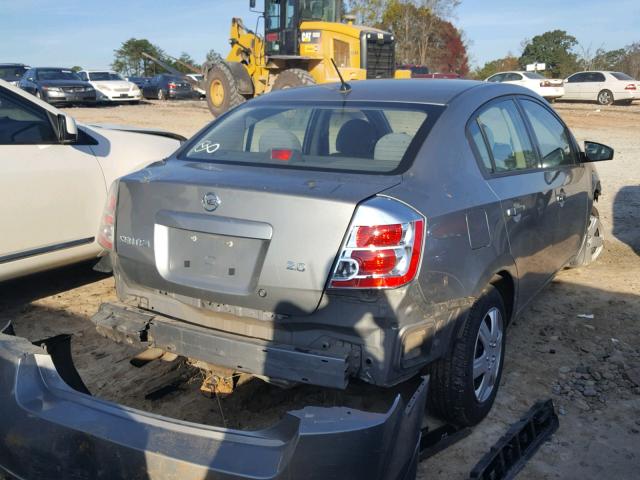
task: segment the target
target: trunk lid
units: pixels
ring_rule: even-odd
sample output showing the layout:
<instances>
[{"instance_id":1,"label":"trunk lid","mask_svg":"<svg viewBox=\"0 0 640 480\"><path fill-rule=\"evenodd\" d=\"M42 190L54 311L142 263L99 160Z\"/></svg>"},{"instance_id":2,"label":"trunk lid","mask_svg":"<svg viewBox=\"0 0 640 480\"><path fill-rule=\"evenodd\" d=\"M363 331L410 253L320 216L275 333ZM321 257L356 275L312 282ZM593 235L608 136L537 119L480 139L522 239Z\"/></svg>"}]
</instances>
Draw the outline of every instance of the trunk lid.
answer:
<instances>
[{"instance_id":1,"label":"trunk lid","mask_svg":"<svg viewBox=\"0 0 640 480\"><path fill-rule=\"evenodd\" d=\"M116 227L116 249L120 271L130 284L191 297L207 302L237 306L285 314L310 314L317 308L357 203L401 182L401 176L370 175L222 165L171 160L162 166L149 168L124 178L120 183Z\"/></svg>"}]
</instances>

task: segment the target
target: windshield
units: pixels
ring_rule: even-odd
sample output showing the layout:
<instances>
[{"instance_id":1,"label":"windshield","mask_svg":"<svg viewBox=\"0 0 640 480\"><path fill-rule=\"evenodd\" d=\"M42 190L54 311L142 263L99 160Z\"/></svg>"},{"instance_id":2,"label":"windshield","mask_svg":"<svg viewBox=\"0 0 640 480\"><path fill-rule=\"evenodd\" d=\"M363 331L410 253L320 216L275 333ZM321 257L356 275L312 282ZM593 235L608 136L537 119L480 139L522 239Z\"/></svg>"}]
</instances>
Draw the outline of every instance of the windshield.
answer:
<instances>
[{"instance_id":1,"label":"windshield","mask_svg":"<svg viewBox=\"0 0 640 480\"><path fill-rule=\"evenodd\" d=\"M532 79L544 79L546 78L542 75L538 73L534 72L522 72L527 78Z\"/></svg>"},{"instance_id":2,"label":"windshield","mask_svg":"<svg viewBox=\"0 0 640 480\"><path fill-rule=\"evenodd\" d=\"M122 81L125 79L118 74L111 72L89 72L88 75L91 81Z\"/></svg>"},{"instance_id":3,"label":"windshield","mask_svg":"<svg viewBox=\"0 0 640 480\"><path fill-rule=\"evenodd\" d=\"M38 80L72 80L81 81L80 77L70 70L58 69L37 69L37 76Z\"/></svg>"},{"instance_id":4,"label":"windshield","mask_svg":"<svg viewBox=\"0 0 640 480\"><path fill-rule=\"evenodd\" d=\"M340 5L341 0L299 0L300 10L300 16L301 20L317 20L336 23L341 21Z\"/></svg>"},{"instance_id":5,"label":"windshield","mask_svg":"<svg viewBox=\"0 0 640 480\"><path fill-rule=\"evenodd\" d=\"M7 81L16 81L20 79L27 70L27 68L23 66L12 66L8 67L0 67L0 78Z\"/></svg>"},{"instance_id":6,"label":"windshield","mask_svg":"<svg viewBox=\"0 0 640 480\"><path fill-rule=\"evenodd\" d=\"M318 104L265 104L238 108L212 124L187 147L180 159L238 164L267 165L303 169L350 171L370 173L387 173L401 170L401 163L410 162L412 148L419 145L436 118L442 107L428 105L380 104L357 102L347 102L336 104L325 102Z\"/></svg>"},{"instance_id":7,"label":"windshield","mask_svg":"<svg viewBox=\"0 0 640 480\"><path fill-rule=\"evenodd\" d=\"M611 72L611 75L614 76L617 80L626 81L634 81L634 79L630 76L624 73L620 72Z\"/></svg>"}]
</instances>

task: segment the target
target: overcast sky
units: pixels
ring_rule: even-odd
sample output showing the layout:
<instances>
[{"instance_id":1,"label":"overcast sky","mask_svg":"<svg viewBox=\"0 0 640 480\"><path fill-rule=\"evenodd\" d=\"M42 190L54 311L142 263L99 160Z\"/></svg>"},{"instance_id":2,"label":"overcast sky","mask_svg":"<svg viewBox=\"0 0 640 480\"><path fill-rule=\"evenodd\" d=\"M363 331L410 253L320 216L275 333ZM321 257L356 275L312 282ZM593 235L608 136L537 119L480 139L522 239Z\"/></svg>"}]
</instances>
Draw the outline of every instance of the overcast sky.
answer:
<instances>
[{"instance_id":1,"label":"overcast sky","mask_svg":"<svg viewBox=\"0 0 640 480\"><path fill-rule=\"evenodd\" d=\"M146 38L175 57L186 51L201 62L211 47L226 56L228 49L229 24L232 16L240 16L253 29L257 16L249 11L249 0L183 0L179 1L151 0L0 0L0 62L18 62L38 66L68 66L79 65L85 68L102 68L110 66L114 52L128 37ZM577 37L581 44L593 50L602 47L615 50L640 39L640 0L540 0L523 2L516 0L463 0L452 22L465 31L472 63L477 65L510 53L519 54L521 41L549 30L562 29Z\"/></svg>"}]
</instances>

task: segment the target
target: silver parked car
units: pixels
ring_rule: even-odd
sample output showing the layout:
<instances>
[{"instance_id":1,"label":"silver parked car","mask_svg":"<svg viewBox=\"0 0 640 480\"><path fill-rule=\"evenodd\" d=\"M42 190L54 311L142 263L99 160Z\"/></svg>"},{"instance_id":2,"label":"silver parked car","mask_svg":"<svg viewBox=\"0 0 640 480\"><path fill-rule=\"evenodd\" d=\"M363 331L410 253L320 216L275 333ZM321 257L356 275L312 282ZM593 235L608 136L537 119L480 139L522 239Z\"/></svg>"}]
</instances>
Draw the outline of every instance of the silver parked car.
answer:
<instances>
[{"instance_id":1,"label":"silver parked car","mask_svg":"<svg viewBox=\"0 0 640 480\"><path fill-rule=\"evenodd\" d=\"M106 246L114 245L112 258L120 304L105 304L94 318L100 332L117 340L152 346L277 382L299 382L343 389L352 378L382 386L396 385L428 367L431 374L431 406L437 413L460 424L475 424L487 414L495 398L504 362L506 326L557 272L567 265L587 265L602 252L602 231L594 204L601 188L593 162L613 158L611 148L588 141L584 154L563 122L543 99L527 89L513 85L463 81L357 81L348 89L333 85L285 90L253 100L212 122L170 158L122 179L111 191L100 235Z\"/></svg>"}]
</instances>

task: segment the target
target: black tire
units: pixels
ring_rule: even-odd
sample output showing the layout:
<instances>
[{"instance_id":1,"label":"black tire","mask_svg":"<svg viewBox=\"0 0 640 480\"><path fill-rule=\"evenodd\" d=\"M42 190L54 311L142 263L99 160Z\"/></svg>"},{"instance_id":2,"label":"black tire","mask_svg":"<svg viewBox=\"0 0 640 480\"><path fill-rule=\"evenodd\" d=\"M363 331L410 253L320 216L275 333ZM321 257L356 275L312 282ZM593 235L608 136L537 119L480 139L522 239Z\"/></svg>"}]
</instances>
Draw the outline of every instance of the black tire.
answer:
<instances>
[{"instance_id":1,"label":"black tire","mask_svg":"<svg viewBox=\"0 0 640 480\"><path fill-rule=\"evenodd\" d=\"M489 285L472 306L464 323L455 339L450 352L431 366L431 376L429 398L429 408L432 413L454 424L462 426L471 426L480 422L489 412L494 402L499 386L503 368L506 339L506 327L507 319L502 297L494 286ZM490 314L498 312L501 324L499 341L491 342L500 348L498 358L494 355L497 350L478 349L478 343L481 339L480 330L483 323L491 322ZM474 379L474 362L483 366L491 366L483 376ZM487 385L491 387L490 391L482 390L486 374ZM479 385L477 379L482 381Z\"/></svg>"},{"instance_id":2,"label":"black tire","mask_svg":"<svg viewBox=\"0 0 640 480\"><path fill-rule=\"evenodd\" d=\"M604 89L599 92L597 98L597 103L601 105L612 105L614 102L614 98L613 94L610 90Z\"/></svg>"},{"instance_id":3,"label":"black tire","mask_svg":"<svg viewBox=\"0 0 640 480\"><path fill-rule=\"evenodd\" d=\"M277 75L273 85L272 90L280 90L290 88L295 88L305 86L314 85L316 82L314 78L306 71L301 69L293 68L284 71Z\"/></svg>"},{"instance_id":4,"label":"black tire","mask_svg":"<svg viewBox=\"0 0 640 480\"><path fill-rule=\"evenodd\" d=\"M624 106L628 106L632 105L633 100L624 100L617 102L617 103Z\"/></svg>"},{"instance_id":5,"label":"black tire","mask_svg":"<svg viewBox=\"0 0 640 480\"><path fill-rule=\"evenodd\" d=\"M604 248L604 236L603 227L599 217L599 213L596 207L594 206L589 217L585 234L584 242L581 249L569 266L571 268L578 268L585 267L595 262L603 252Z\"/></svg>"},{"instance_id":6,"label":"black tire","mask_svg":"<svg viewBox=\"0 0 640 480\"><path fill-rule=\"evenodd\" d=\"M239 92L238 83L229 67L223 63L216 63L209 71L207 77L206 97L209 109L215 118L247 101Z\"/></svg>"}]
</instances>

